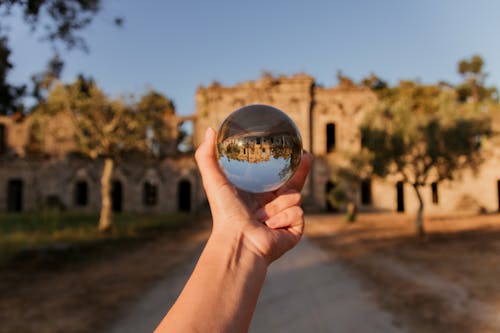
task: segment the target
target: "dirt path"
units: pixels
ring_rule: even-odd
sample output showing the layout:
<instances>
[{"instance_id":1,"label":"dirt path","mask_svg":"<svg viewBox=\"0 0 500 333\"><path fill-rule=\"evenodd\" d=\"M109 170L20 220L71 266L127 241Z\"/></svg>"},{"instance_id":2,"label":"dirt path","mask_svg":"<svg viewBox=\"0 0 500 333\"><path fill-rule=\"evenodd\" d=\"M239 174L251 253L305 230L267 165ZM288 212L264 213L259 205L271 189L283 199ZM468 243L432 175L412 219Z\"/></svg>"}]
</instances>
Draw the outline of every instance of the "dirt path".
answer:
<instances>
[{"instance_id":1,"label":"dirt path","mask_svg":"<svg viewBox=\"0 0 500 333\"><path fill-rule=\"evenodd\" d=\"M396 325L390 315L378 308L366 291L361 288L357 280L337 262L331 260L328 255L305 237L296 248L271 266L252 323L250 332L385 332L403 332L404 330ZM129 333L152 332L173 302L193 269L197 255L182 265L178 265L176 269L127 311L123 315L123 317L114 323L108 332Z\"/></svg>"},{"instance_id":2,"label":"dirt path","mask_svg":"<svg viewBox=\"0 0 500 333\"><path fill-rule=\"evenodd\" d=\"M336 257L354 274L361 279L363 286L372 291L377 302L383 308L390 312L412 332L427 333L450 332L465 333L488 332L500 332L500 288L498 283L500 255L500 216L496 214L475 216L432 216L426 218L427 236L424 240L414 236L413 216L397 214L361 214L356 223L346 225L341 216L317 216L314 223L308 225L307 233L311 240L332 256Z\"/></svg>"}]
</instances>

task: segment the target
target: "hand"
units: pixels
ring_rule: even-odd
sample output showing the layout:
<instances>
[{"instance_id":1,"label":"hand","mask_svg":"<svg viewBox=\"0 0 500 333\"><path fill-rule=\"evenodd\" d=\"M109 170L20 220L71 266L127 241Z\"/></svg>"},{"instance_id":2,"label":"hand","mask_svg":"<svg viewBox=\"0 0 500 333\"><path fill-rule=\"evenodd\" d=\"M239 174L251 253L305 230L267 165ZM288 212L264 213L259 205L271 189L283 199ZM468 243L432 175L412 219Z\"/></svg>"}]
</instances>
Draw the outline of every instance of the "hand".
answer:
<instances>
[{"instance_id":1,"label":"hand","mask_svg":"<svg viewBox=\"0 0 500 333\"><path fill-rule=\"evenodd\" d=\"M302 235L304 227L304 219L301 207L301 196L300 192L303 187L311 165L312 155L308 153L304 153L297 171L292 178L282 187L276 191L262 194L252 194L238 190L230 183L220 169L216 157L215 149L216 139L216 132L210 128L206 132L204 140L196 152L195 157L198 164L213 217L213 235L218 235L221 240L233 237L241 241L243 245L260 257L264 258L268 264L275 260L298 243Z\"/></svg>"}]
</instances>

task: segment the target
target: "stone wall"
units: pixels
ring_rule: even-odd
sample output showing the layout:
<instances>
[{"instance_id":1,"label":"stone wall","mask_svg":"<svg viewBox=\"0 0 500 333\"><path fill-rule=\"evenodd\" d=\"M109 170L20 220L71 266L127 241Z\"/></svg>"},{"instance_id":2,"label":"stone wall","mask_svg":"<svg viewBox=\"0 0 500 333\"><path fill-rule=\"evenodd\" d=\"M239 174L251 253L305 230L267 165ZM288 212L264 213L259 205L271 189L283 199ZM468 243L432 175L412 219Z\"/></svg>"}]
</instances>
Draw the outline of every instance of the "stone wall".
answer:
<instances>
[{"instance_id":1,"label":"stone wall","mask_svg":"<svg viewBox=\"0 0 500 333\"><path fill-rule=\"evenodd\" d=\"M315 155L311 173L303 190L305 208L311 211L323 211L327 209L326 191L333 186L347 186L333 179L335 168L345 162L345 152L357 152L361 146L359 126L364 116L376 103L376 96L368 89L349 85L327 88L316 85L313 78L304 74L274 77L267 75L256 81L249 81L229 87L214 83L208 87L199 87L196 93L196 114L186 117L169 117L164 119L173 139L178 133L178 124L184 121L194 121L193 143L195 147L200 144L207 126L218 129L225 118L233 111L245 105L259 103L270 104L286 112L294 121L301 132L304 148ZM32 131L35 117L19 119L0 116L0 124L4 129L5 150L0 153L0 211L7 211L9 186L14 188L19 180L23 185L22 210L31 210L45 204L55 204L58 200L64 208L73 210L98 211L100 206L100 174L103 162L78 158L70 154L74 149L73 134L69 120L63 117L42 120L46 122L44 140L41 144L36 142L37 137ZM197 210L206 207L206 199L192 154L175 154L176 140L171 140L170 145L164 148L161 158L153 160L126 160L119 163L113 177L122 184L122 210L133 212L173 212L187 206L180 207L179 196L188 186L190 210ZM466 172L454 181L442 182L433 190L430 185L423 190L426 211L432 214L469 211L485 211L492 212L500 210L500 135L483 142L485 162L477 173ZM404 212L414 212L417 208L417 200L412 188L408 184L397 190L398 179L394 176L383 179L374 178L363 187L371 194L367 203L362 203L362 191L358 187L356 197L360 210L398 211L398 204L404 204ZM84 206L75 204L75 187L82 182L87 183L88 201ZM146 205L143 196L145 183L155 187L149 195L156 196L156 204ZM41 146L44 153L38 159L30 157L31 149ZM493 123L495 132L500 134L500 115L496 115ZM263 157L247 155L247 158L258 159Z\"/></svg>"},{"instance_id":2,"label":"stone wall","mask_svg":"<svg viewBox=\"0 0 500 333\"><path fill-rule=\"evenodd\" d=\"M257 103L270 104L289 114L301 132L305 148L313 153L315 157L310 175L303 191L306 206L311 210L325 210L327 206L326 191L333 186L346 186L340 182L338 185L333 178L336 167L345 163L345 153L359 151L361 144L359 126L365 114L372 109L378 98L369 89L344 83L336 87L328 88L317 86L313 78L303 73L289 77L281 76L276 78L266 75L255 81L248 81L227 88L216 83L208 87L200 87L196 94L195 146L199 145L207 127L218 129L225 118L233 111L245 105ZM423 189L426 211L430 213L445 213L461 211L500 211L500 139L498 135L482 145L486 160L476 175L471 172L464 172L462 177L452 182L442 182L436 187L438 203L433 202L432 186ZM365 186L371 194L370 203L363 204L361 198L362 194L360 189L356 190L358 206L361 210L398 211L398 201L397 178L389 177L383 180L375 178ZM399 201L404 203L404 211L413 212L417 210L418 201L411 186L405 185L401 188ZM496 133L500 133L500 115L494 122ZM334 137L328 139L328 133Z\"/></svg>"}]
</instances>

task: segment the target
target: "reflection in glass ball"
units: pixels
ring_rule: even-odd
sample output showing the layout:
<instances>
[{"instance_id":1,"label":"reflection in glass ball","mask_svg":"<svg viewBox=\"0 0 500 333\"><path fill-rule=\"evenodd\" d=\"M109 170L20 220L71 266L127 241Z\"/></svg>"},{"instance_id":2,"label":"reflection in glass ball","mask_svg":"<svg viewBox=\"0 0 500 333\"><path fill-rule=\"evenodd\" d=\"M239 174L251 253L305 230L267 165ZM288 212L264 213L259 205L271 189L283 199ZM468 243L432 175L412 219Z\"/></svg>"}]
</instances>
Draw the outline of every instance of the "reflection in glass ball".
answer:
<instances>
[{"instance_id":1,"label":"reflection in glass ball","mask_svg":"<svg viewBox=\"0 0 500 333\"><path fill-rule=\"evenodd\" d=\"M302 151L302 142L300 134L294 122L283 112L271 106L259 104L254 104L243 107L235 111L226 118L219 129L217 141L217 150L218 162L229 181L237 187L247 192L258 193L273 191L278 189L293 176L300 162Z\"/></svg>"}]
</instances>

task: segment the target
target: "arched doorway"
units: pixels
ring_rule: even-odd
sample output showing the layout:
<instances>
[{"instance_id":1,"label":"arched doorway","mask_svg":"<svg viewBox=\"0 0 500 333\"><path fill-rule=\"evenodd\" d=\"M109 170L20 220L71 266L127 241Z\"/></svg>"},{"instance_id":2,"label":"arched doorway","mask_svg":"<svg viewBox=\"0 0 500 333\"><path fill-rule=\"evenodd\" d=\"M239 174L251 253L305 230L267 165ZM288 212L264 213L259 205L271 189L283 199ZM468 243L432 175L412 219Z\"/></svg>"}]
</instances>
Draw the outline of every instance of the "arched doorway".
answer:
<instances>
[{"instance_id":1,"label":"arched doorway","mask_svg":"<svg viewBox=\"0 0 500 333\"><path fill-rule=\"evenodd\" d=\"M118 180L114 180L112 183L111 197L112 201L112 208L113 212L121 212L123 207L122 208L123 194L122 183Z\"/></svg>"},{"instance_id":2,"label":"arched doorway","mask_svg":"<svg viewBox=\"0 0 500 333\"><path fill-rule=\"evenodd\" d=\"M184 179L179 182L178 187L178 210L181 212L190 212L191 208L191 183L187 180Z\"/></svg>"},{"instance_id":3,"label":"arched doorway","mask_svg":"<svg viewBox=\"0 0 500 333\"><path fill-rule=\"evenodd\" d=\"M403 212L405 211L404 196L404 184L402 181L398 181L396 185L397 193L397 212Z\"/></svg>"},{"instance_id":4,"label":"arched doorway","mask_svg":"<svg viewBox=\"0 0 500 333\"><path fill-rule=\"evenodd\" d=\"M331 193L332 190L336 187L336 183L332 182L333 181L328 181L325 185L325 192L326 210L329 212L336 212L338 211L338 207L335 206L330 202L329 197Z\"/></svg>"},{"instance_id":5,"label":"arched doorway","mask_svg":"<svg viewBox=\"0 0 500 333\"><path fill-rule=\"evenodd\" d=\"M23 207L23 181L20 179L12 179L8 181L7 188L7 211L12 212L18 212L22 211Z\"/></svg>"},{"instance_id":6,"label":"arched doorway","mask_svg":"<svg viewBox=\"0 0 500 333\"><path fill-rule=\"evenodd\" d=\"M86 181L79 181L75 183L74 194L74 202L76 206L86 206L88 203L88 185Z\"/></svg>"}]
</instances>

